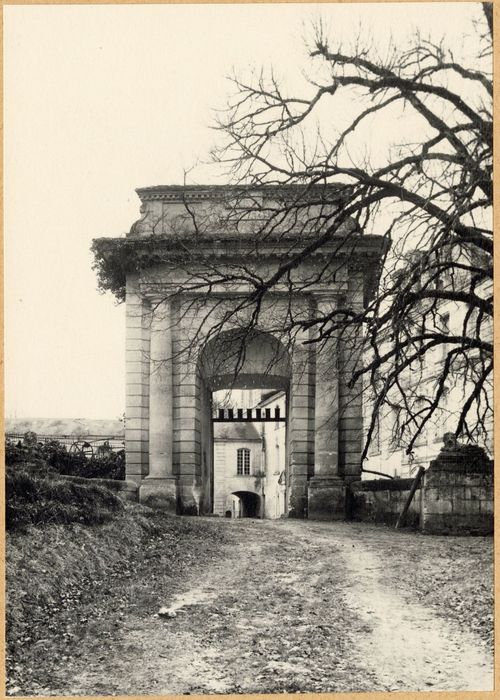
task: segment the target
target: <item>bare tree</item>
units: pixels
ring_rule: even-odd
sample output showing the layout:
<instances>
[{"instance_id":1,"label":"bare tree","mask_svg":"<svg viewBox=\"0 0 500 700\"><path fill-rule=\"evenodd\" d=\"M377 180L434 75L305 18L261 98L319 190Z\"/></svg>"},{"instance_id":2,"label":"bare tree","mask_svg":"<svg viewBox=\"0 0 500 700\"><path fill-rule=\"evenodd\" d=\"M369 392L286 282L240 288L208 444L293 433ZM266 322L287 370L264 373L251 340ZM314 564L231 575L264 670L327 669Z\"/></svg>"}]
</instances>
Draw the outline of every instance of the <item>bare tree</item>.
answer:
<instances>
[{"instance_id":1,"label":"bare tree","mask_svg":"<svg viewBox=\"0 0 500 700\"><path fill-rule=\"evenodd\" d=\"M383 57L359 39L349 50L332 44L319 22L309 49L315 70L302 95L290 95L272 71L256 74L249 80L232 77L233 92L228 109L218 116L221 144L213 153L214 160L225 168L232 188L224 205L209 211L186 202L184 214L168 224L177 231L189 226L194 232L193 247L211 232L252 229L256 240L272 245L273 240L288 245L287 255L265 275L250 263L221 264L212 258L192 269L193 254L187 248L178 263L188 282L171 294L191 291L191 304L203 304L207 294L222 285L240 285L243 290L231 309L209 307L206 318L211 332L217 333L238 315L249 334L258 324L260 309L278 287L288 289L290 297L331 276L331 264L306 281L293 277L298 265L319 250L328 248L330 261L363 231L374 231L387 239L382 268L374 268L372 282L375 292L360 305L340 304L334 309L305 318L290 305L286 319L274 330L293 343L304 329L314 332L309 342L324 343L335 333L359 349L346 366L352 386L370 392L373 407L363 458L384 406L397 407L396 436L411 451L420 434L443 407L451 385L461 384L463 400L456 414L455 434L473 437L485 430L491 410L492 352L492 150L491 5L485 4L473 28L476 52L469 62L457 59L444 41L437 45L416 34L412 46L394 46ZM116 272L135 256L133 240L124 244L129 260L104 258L100 242L95 247L101 285L120 293L122 279ZM388 129L404 120L419 127L400 143L377 153L377 129L382 123ZM409 387L408 374L421 372L427 359L436 366L432 392L419 392ZM346 106L350 122L337 134L331 125ZM460 330L450 330L446 310L460 318ZM165 221L149 221L143 226L164 231Z\"/></svg>"}]
</instances>

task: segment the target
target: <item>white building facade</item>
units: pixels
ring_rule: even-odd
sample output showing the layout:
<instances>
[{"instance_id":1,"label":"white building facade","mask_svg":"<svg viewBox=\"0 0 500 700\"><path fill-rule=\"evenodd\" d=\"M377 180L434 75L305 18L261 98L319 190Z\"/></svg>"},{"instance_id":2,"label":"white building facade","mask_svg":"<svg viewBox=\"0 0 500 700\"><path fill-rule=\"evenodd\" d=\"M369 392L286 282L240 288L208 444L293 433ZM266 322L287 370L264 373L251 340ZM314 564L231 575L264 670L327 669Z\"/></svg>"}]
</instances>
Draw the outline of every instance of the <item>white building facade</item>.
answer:
<instances>
[{"instance_id":1,"label":"white building facade","mask_svg":"<svg viewBox=\"0 0 500 700\"><path fill-rule=\"evenodd\" d=\"M382 472L394 477L409 477L414 475L420 466L427 468L430 462L436 458L443 445L443 435L448 432L455 432L458 417L463 406L476 384L470 359L467 370L461 369L460 364L456 363L446 379L443 396L438 407L415 442L410 452L406 450L407 441L400 440L398 428L404 415L404 408L395 396L392 406L382 406L363 468ZM452 346L442 342L429 350L409 366L400 378L400 383L415 412L420 406L424 407L435 395L445 361ZM444 299L435 303L434 327L450 337L474 336L477 317L465 303ZM489 456L493 458L493 382L485 385L489 403L478 422L472 415L470 422L474 429L471 441L484 448ZM449 289L465 291L469 288L470 278L466 272L462 276L455 274L453 279L444 278L439 280L440 289ZM476 286L475 293L485 299L491 298L493 291L493 284L489 280ZM493 341L493 326L487 319L482 319L481 338L489 343ZM365 434L371 419L370 391L367 389L363 408ZM370 473L364 472L363 478L375 478ZM433 330L431 323L428 329Z\"/></svg>"},{"instance_id":2,"label":"white building facade","mask_svg":"<svg viewBox=\"0 0 500 700\"><path fill-rule=\"evenodd\" d=\"M213 513L220 516L236 518L243 517L264 517L263 507L264 481L262 469L262 439L254 423L214 423L214 480Z\"/></svg>"}]
</instances>

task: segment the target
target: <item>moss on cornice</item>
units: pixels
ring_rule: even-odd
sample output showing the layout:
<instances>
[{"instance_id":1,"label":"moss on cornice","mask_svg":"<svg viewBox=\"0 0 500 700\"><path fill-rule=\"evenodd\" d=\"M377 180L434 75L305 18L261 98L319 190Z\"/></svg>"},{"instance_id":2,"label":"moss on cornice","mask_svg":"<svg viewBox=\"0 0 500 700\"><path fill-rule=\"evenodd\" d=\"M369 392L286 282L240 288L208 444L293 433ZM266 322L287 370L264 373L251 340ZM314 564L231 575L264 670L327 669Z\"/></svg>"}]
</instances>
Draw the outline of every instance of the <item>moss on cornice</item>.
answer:
<instances>
[{"instance_id":1,"label":"moss on cornice","mask_svg":"<svg viewBox=\"0 0 500 700\"><path fill-rule=\"evenodd\" d=\"M133 241L125 238L99 238L93 240L91 248L94 258L92 269L97 273L98 287L100 292L111 291L120 302L125 300L126 292L126 277L141 263L137 258L137 251Z\"/></svg>"},{"instance_id":2,"label":"moss on cornice","mask_svg":"<svg viewBox=\"0 0 500 700\"><path fill-rule=\"evenodd\" d=\"M299 235L279 235L261 240L247 236L223 236L219 235L201 236L191 235L137 236L114 238L99 238L94 240L91 247L94 257L93 268L97 273L99 291L111 291L119 301L125 301L127 276L164 263L182 263L183 267L199 264L201 260L224 260L228 261L270 258L282 260L297 256L297 246L291 244L299 241L305 245L306 241ZM351 259L354 266L364 269L367 276L367 289L371 290L378 275L380 256L389 248L389 241L379 236L354 234L344 236L332 236L331 240L307 254L310 258L321 257L326 258L341 257Z\"/></svg>"},{"instance_id":3,"label":"moss on cornice","mask_svg":"<svg viewBox=\"0 0 500 700\"><path fill-rule=\"evenodd\" d=\"M176 237L146 236L148 237L108 238L93 239L91 250L95 258L91 269L96 270L99 292L111 291L120 302L125 300L127 275L173 260L188 260L193 257L194 253L188 246Z\"/></svg>"}]
</instances>

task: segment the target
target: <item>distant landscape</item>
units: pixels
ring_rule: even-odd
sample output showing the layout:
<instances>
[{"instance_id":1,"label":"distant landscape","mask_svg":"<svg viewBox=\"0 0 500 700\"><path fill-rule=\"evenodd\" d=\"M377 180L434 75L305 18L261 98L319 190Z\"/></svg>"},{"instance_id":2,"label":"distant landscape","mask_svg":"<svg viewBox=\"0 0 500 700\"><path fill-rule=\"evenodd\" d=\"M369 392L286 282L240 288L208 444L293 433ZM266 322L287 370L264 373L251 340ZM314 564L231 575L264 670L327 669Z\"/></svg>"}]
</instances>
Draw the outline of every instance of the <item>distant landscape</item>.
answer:
<instances>
[{"instance_id":1,"label":"distant landscape","mask_svg":"<svg viewBox=\"0 0 500 700\"><path fill-rule=\"evenodd\" d=\"M32 431L41 435L73 435L78 436L89 435L120 436L124 436L124 426L122 421L118 419L53 418L17 418L7 417L5 420L5 433L24 433L28 431Z\"/></svg>"}]
</instances>

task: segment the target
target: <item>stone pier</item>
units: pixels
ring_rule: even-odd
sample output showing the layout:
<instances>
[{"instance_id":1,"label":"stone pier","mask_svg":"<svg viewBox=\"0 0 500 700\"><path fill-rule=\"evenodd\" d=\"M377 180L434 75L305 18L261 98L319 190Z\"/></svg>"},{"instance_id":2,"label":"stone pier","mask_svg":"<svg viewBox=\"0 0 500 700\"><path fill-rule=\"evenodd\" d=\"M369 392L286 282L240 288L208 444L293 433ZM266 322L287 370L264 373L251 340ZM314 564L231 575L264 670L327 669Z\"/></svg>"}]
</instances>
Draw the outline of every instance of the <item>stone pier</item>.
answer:
<instances>
[{"instance_id":1,"label":"stone pier","mask_svg":"<svg viewBox=\"0 0 500 700\"><path fill-rule=\"evenodd\" d=\"M149 408L149 472L140 487L139 494L141 502L159 507L174 514L177 510L177 478L173 473L173 397L172 344L172 323L170 303L154 297L150 300L151 314L150 341Z\"/></svg>"},{"instance_id":2,"label":"stone pier","mask_svg":"<svg viewBox=\"0 0 500 700\"><path fill-rule=\"evenodd\" d=\"M345 518L345 489L344 482L339 472L339 411L338 346L336 334L327 339L319 342L316 353L314 418L314 472L309 482L308 495L308 517L312 519L325 520L336 520ZM326 318L335 311L338 302L329 294L316 294L318 316Z\"/></svg>"}]
</instances>

